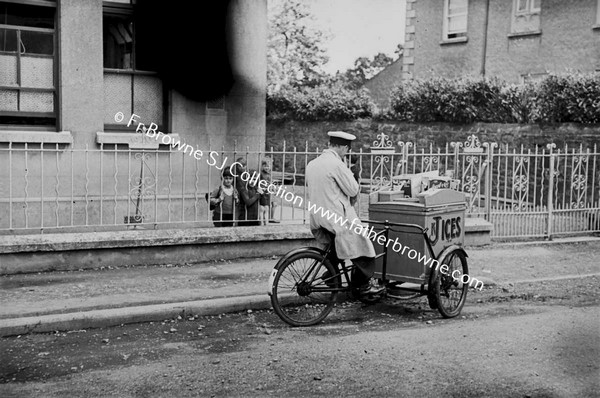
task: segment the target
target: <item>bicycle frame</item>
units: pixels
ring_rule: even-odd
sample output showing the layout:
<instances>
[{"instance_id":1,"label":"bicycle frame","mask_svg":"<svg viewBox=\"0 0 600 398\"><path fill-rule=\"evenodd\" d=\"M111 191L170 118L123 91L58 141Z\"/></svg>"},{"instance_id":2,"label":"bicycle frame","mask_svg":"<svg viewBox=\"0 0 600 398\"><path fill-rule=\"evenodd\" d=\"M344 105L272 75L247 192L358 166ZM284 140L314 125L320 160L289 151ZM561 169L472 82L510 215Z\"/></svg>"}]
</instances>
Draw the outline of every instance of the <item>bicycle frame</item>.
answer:
<instances>
[{"instance_id":1,"label":"bicycle frame","mask_svg":"<svg viewBox=\"0 0 600 398\"><path fill-rule=\"evenodd\" d=\"M364 223L371 224L383 225L383 230L376 233L376 236L383 235L387 242L392 227L402 227L415 229L419 231L414 234L421 233L425 240L429 255L435 257L430 239L427 234L428 228L424 228L417 224L397 223L386 221L383 222L370 220L364 220ZM351 279L350 274L356 265L346 266L343 260L338 264L333 264L340 272L322 281L325 283L339 276L344 278L348 287L333 288L329 287L313 287L313 291L323 292L344 291L349 291ZM322 255L322 262L331 257L332 251L334 247L333 241L334 237L332 233L332 241L323 250L315 247L305 248L300 248L290 253L293 254L303 250L310 249L315 251ZM375 256L376 260L383 257L382 272L382 279L384 283L390 282L386 279L387 259L387 249L383 252ZM314 263L302 276L300 280L304 282L309 282L311 283L315 281L316 275L310 280L306 279L313 273L316 263ZM423 283L420 290L401 288L399 289L425 294L424 285Z\"/></svg>"}]
</instances>

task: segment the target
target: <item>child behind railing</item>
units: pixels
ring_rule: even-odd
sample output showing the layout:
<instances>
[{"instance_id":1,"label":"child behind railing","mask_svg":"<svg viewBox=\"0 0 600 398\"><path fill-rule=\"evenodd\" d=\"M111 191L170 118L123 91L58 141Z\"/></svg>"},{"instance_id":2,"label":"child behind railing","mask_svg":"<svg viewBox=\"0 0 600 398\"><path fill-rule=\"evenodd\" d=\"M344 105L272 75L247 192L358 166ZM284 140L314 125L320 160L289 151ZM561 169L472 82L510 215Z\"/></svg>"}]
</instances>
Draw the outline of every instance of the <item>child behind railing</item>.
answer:
<instances>
[{"instance_id":1,"label":"child behind railing","mask_svg":"<svg viewBox=\"0 0 600 398\"><path fill-rule=\"evenodd\" d=\"M213 222L216 227L228 227L234 225L234 215L236 207L239 201L237 189L233 185L233 177L229 169L230 168L225 168L222 175L222 183L211 193L209 198L210 208L213 212Z\"/></svg>"},{"instance_id":2,"label":"child behind railing","mask_svg":"<svg viewBox=\"0 0 600 398\"><path fill-rule=\"evenodd\" d=\"M259 217L262 225L266 225L269 223L279 223L279 221L274 220L275 213L276 203L271 197L271 195L268 190L264 190L261 194L260 203L260 208ZM264 160L261 165L260 179L265 181L268 183L267 186L272 183L271 168L271 164L270 160Z\"/></svg>"}]
</instances>

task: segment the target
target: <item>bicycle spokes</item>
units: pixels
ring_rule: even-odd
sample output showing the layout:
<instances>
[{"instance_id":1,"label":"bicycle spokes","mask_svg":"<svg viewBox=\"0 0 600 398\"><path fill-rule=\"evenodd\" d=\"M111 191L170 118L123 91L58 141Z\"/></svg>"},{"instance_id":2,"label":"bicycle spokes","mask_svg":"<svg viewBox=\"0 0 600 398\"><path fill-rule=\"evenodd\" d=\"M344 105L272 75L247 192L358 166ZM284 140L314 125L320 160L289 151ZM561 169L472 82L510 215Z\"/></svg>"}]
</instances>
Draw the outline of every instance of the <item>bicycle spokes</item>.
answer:
<instances>
[{"instance_id":1,"label":"bicycle spokes","mask_svg":"<svg viewBox=\"0 0 600 398\"><path fill-rule=\"evenodd\" d=\"M312 325L321 321L332 309L339 286L339 275L335 273L332 266L317 253L310 252L293 255L279 266L274 282L273 292L271 299L275 312L286 322L294 326Z\"/></svg>"},{"instance_id":2,"label":"bicycle spokes","mask_svg":"<svg viewBox=\"0 0 600 398\"><path fill-rule=\"evenodd\" d=\"M439 271L438 279L433 287L437 298L437 304L438 308L444 317L452 317L458 315L465 301L468 287L463 281L462 276L468 273L466 259L463 253L457 249L449 253L442 259L441 263L447 265L448 270L443 273Z\"/></svg>"}]
</instances>

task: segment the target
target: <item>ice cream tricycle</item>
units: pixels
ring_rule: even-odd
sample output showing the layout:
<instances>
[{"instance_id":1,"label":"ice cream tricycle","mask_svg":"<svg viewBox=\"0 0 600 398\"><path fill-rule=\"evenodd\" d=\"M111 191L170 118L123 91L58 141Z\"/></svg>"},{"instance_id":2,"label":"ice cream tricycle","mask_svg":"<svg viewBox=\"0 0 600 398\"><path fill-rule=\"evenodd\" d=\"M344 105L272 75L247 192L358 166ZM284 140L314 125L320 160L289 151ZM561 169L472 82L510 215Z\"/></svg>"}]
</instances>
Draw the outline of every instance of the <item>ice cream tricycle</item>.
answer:
<instances>
[{"instance_id":1,"label":"ice cream tricycle","mask_svg":"<svg viewBox=\"0 0 600 398\"><path fill-rule=\"evenodd\" d=\"M430 308L438 310L443 317L450 318L459 315L465 302L469 286L467 255L463 248L465 228L465 194L452 189L436 188L420 193L413 198L401 191L379 192L376 199L369 206L369 219L362 222L372 228L372 238L377 255L377 268L375 276L386 288L383 294L362 299L368 302L375 302L382 299L408 300L426 295ZM288 252L276 264L269 278L268 291L274 311L285 322L293 326L305 326L314 325L326 318L339 300L340 293L352 293L351 276L355 266L348 261L334 261L330 245L324 248L302 247Z\"/></svg>"}]
</instances>

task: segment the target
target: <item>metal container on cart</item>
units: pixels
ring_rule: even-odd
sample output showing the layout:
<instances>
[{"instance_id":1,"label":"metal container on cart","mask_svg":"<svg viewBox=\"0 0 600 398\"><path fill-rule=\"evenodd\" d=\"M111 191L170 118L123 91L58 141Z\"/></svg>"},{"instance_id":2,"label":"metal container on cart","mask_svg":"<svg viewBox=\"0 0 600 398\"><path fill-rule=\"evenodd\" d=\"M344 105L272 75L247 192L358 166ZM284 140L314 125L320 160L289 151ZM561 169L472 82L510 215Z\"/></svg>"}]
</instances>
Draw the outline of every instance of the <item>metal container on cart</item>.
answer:
<instances>
[{"instance_id":1,"label":"metal container on cart","mask_svg":"<svg viewBox=\"0 0 600 398\"><path fill-rule=\"evenodd\" d=\"M393 192L379 192L377 200L369 204L369 219L375 221L386 221L400 223L415 224L428 229L427 233L431 241L435 258L447 247L451 245L463 245L465 230L465 197L464 193L449 189L431 189L424 192L417 194L415 198L405 198L403 194ZM387 249L387 258L386 277L390 279L420 284L426 283L429 274L431 263L425 264L431 255L422 236L415 228L399 227L392 227L389 233L389 244L383 245L374 242L375 249L378 254ZM381 277L382 267L382 262L378 260L375 277ZM381 225L373 225L374 230L379 231L384 227Z\"/></svg>"}]
</instances>

